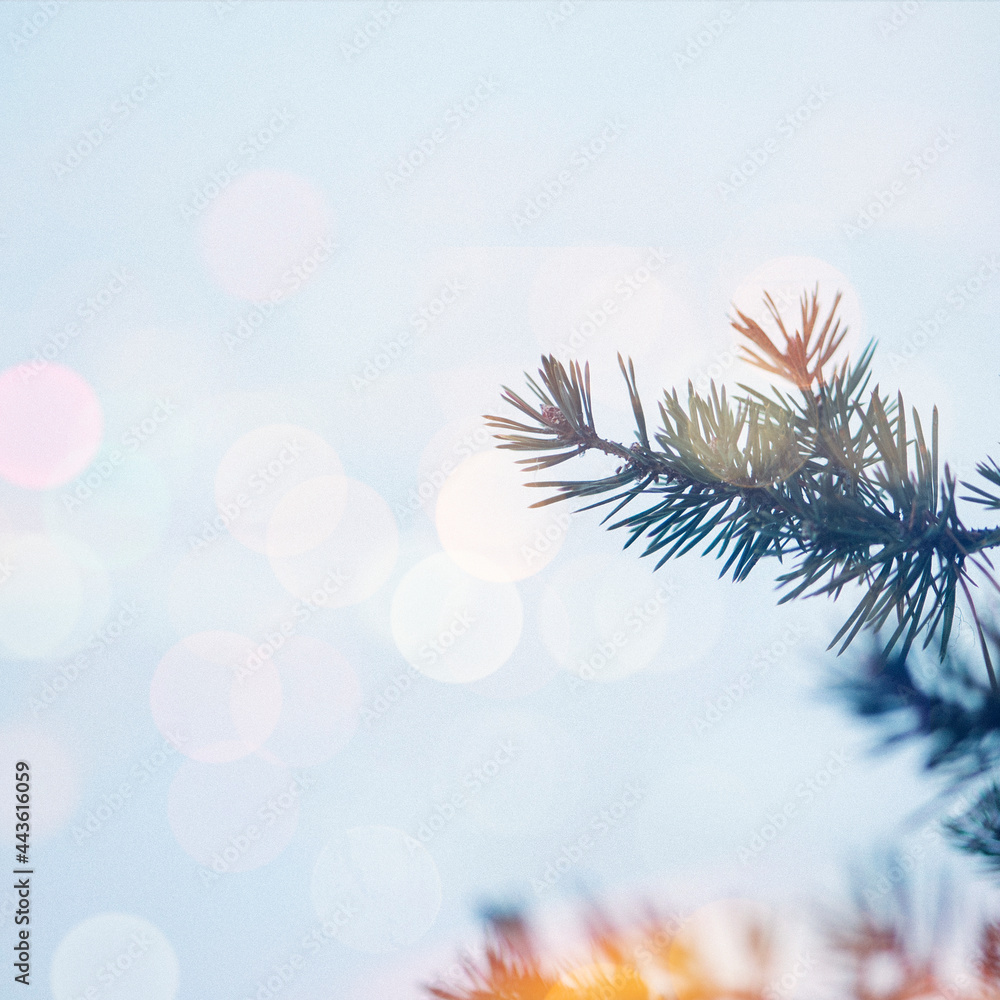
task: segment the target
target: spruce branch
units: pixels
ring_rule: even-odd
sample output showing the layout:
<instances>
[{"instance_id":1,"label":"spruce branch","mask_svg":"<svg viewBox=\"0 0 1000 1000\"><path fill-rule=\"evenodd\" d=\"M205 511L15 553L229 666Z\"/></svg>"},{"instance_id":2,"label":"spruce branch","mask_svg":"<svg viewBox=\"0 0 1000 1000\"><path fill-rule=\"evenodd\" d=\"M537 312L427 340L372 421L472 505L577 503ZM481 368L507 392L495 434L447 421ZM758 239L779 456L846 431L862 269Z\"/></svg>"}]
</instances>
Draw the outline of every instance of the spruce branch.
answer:
<instances>
[{"instance_id":1,"label":"spruce branch","mask_svg":"<svg viewBox=\"0 0 1000 1000\"><path fill-rule=\"evenodd\" d=\"M770 295L765 293L764 300L784 339L785 351L781 352L757 322L737 310L738 321L733 321L733 326L759 350L760 354L744 346L743 350L746 360L771 373L787 378L801 389L806 389L815 381L822 383L824 366L832 359L847 333L847 327L839 331L839 318L831 328L841 296L838 291L828 317L816 341L811 341L818 313L817 288L810 302L804 295L801 301L801 330L792 335L787 332L781 316Z\"/></svg>"},{"instance_id":2,"label":"spruce branch","mask_svg":"<svg viewBox=\"0 0 1000 1000\"><path fill-rule=\"evenodd\" d=\"M660 428L649 431L632 361L618 357L636 423L635 441L628 445L601 437L594 421L589 366L543 356L539 382L526 378L538 402L530 404L506 386L502 397L519 411L519 420L487 415L502 448L532 453L519 461L529 473L545 470L593 450L619 461L616 472L594 480L530 482L528 486L556 491L533 507L569 499L589 501L580 510L613 505L603 523L627 530L626 548L643 539L642 556L657 555L655 568L705 542L703 553L725 559L720 575L743 581L763 557L791 564L778 578L783 602L824 593L836 599L849 584L859 584L865 592L830 645L842 653L862 630L888 630L883 652L904 655L923 631L925 648L937 635L941 660L946 656L959 591L973 612L991 685L997 687L990 653L972 594L974 566L999 591L985 552L1000 542L1000 527L975 530L964 525L956 506L957 481L938 454L939 416L934 407L928 436L915 408L909 418L901 393L892 397L870 385L874 342L869 343L855 363L834 360L848 330L837 317L839 293L821 326L818 290L802 295L798 327L791 333L770 296L764 302L780 334L774 339L756 321L739 311L730 323L747 341L745 359L793 385L792 393L773 387L768 395L743 385L736 396L712 383L703 397L689 381L686 402L672 388L659 403ZM1000 511L1000 495L964 482L979 505ZM988 483L1000 488L1000 466L990 458L976 469ZM635 509L639 498L650 501L644 509Z\"/></svg>"},{"instance_id":3,"label":"spruce branch","mask_svg":"<svg viewBox=\"0 0 1000 1000\"><path fill-rule=\"evenodd\" d=\"M1000 497L973 484L963 482L963 486L973 490L976 496L967 496L962 498L981 505L992 510L1000 510ZM996 486L1000 486L1000 467L994 459L990 459L977 465L977 472L989 482Z\"/></svg>"},{"instance_id":4,"label":"spruce branch","mask_svg":"<svg viewBox=\"0 0 1000 1000\"><path fill-rule=\"evenodd\" d=\"M973 806L962 815L945 823L945 828L952 842L964 852L978 856L993 872L1000 871L1000 785L995 782L983 791Z\"/></svg>"},{"instance_id":5,"label":"spruce branch","mask_svg":"<svg viewBox=\"0 0 1000 1000\"><path fill-rule=\"evenodd\" d=\"M1000 763L1000 695L993 686L979 678L964 657L950 650L942 662L929 662L920 655L885 654L875 649L832 674L830 692L845 703L852 713L883 728L881 746L886 750L904 743L920 741L925 744L924 769L947 776L950 791L994 771ZM1000 649L1000 635L991 629L988 636L995 649Z\"/></svg>"},{"instance_id":6,"label":"spruce branch","mask_svg":"<svg viewBox=\"0 0 1000 1000\"><path fill-rule=\"evenodd\" d=\"M945 820L943 829L952 844L968 854L978 855L988 870L1000 873L1000 784L995 777L1000 761L1000 699L991 674L989 684L978 678L964 657L951 649L941 663L929 663L923 655L883 655L876 649L833 675L830 691L857 716L882 728L881 748L886 750L905 743L923 742L925 770L945 776L949 780L933 808L971 782L973 789L962 793L962 813ZM983 637L994 651L1000 651L1000 633L994 627L982 625Z\"/></svg>"}]
</instances>

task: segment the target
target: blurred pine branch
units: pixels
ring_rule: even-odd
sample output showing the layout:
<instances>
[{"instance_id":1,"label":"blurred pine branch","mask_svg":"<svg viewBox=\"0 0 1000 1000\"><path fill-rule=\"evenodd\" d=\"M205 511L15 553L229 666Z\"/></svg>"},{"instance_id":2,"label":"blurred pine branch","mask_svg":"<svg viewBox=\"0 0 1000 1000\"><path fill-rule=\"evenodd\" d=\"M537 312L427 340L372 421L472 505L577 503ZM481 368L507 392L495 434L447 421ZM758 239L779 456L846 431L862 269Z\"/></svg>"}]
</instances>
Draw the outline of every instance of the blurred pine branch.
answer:
<instances>
[{"instance_id":1,"label":"blurred pine branch","mask_svg":"<svg viewBox=\"0 0 1000 1000\"><path fill-rule=\"evenodd\" d=\"M824 905L806 951L790 952L775 921L764 914L733 909L725 921L714 920L711 934L690 933L698 918L666 918L652 911L640 922L617 922L599 911L590 911L583 945L573 956L545 954L536 932L518 915L489 918L481 957L465 957L460 974L424 987L432 1000L772 1000L787 996L849 1000L913 1000L936 997L951 1000L1000 1000L1000 923L988 920L962 922L975 936L964 949L962 969L947 968L956 927L946 881L942 883L930 913L917 904L913 886L906 878L894 880L888 892L873 892L857 879L849 906L836 911Z\"/></svg>"}]
</instances>

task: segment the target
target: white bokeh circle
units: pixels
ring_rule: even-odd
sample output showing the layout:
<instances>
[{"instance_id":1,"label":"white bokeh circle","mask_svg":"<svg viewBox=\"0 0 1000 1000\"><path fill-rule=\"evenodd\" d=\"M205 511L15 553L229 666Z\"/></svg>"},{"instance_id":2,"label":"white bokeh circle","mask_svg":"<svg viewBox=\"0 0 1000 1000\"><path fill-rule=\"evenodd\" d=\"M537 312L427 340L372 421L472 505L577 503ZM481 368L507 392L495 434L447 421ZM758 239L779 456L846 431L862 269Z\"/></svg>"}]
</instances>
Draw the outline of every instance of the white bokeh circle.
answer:
<instances>
[{"instance_id":1,"label":"white bokeh circle","mask_svg":"<svg viewBox=\"0 0 1000 1000\"><path fill-rule=\"evenodd\" d=\"M267 531L276 507L289 492L305 481L318 476L341 476L342 467L336 452L321 436L305 428L291 424L267 424L243 435L230 446L218 466L215 481L215 502L225 526L238 541L257 552L267 552Z\"/></svg>"},{"instance_id":2,"label":"white bokeh circle","mask_svg":"<svg viewBox=\"0 0 1000 1000\"><path fill-rule=\"evenodd\" d=\"M344 490L344 511L327 535L309 550L293 556L269 554L271 566L280 583L291 595L319 607L343 607L363 602L383 585L391 574L397 560L399 545L398 526L386 501L367 484L348 478L320 477L323 481L318 484L307 481L289 492L282 500L275 513L276 522L285 526L297 511L304 512L323 490ZM328 503L322 501L320 520L325 520Z\"/></svg>"},{"instance_id":3,"label":"white bokeh circle","mask_svg":"<svg viewBox=\"0 0 1000 1000\"><path fill-rule=\"evenodd\" d=\"M300 483L280 500L275 507L268 525L266 539L266 550L269 557L280 559L301 555L318 547L333 533L345 510L349 482L344 476L317 476Z\"/></svg>"},{"instance_id":4,"label":"white bokeh circle","mask_svg":"<svg viewBox=\"0 0 1000 1000\"><path fill-rule=\"evenodd\" d=\"M212 631L193 634L174 645L161 659L151 682L150 699L154 721L161 732L176 748L194 760L212 763L235 761L252 753L264 743L277 725L282 705L282 686L268 646L262 654L247 638L231 632Z\"/></svg>"},{"instance_id":5,"label":"white bokeh circle","mask_svg":"<svg viewBox=\"0 0 1000 1000\"><path fill-rule=\"evenodd\" d=\"M685 669L703 658L715 644L722 626L724 597L720 593L715 572L691 561L669 563L654 573L652 558L638 559L626 552L608 551L579 557L555 571L538 604L541 639L559 667L586 681L615 682L650 667L660 673Z\"/></svg>"},{"instance_id":6,"label":"white bokeh circle","mask_svg":"<svg viewBox=\"0 0 1000 1000\"><path fill-rule=\"evenodd\" d=\"M178 960L172 947L162 931L146 919L132 914L109 912L91 916L75 926L62 938L53 956L51 968L51 985L55 1000L78 1000L82 997L97 997L104 1000L174 1000L180 981Z\"/></svg>"},{"instance_id":7,"label":"white bokeh circle","mask_svg":"<svg viewBox=\"0 0 1000 1000\"><path fill-rule=\"evenodd\" d=\"M663 285L653 276L664 270L664 263L652 256L653 268L640 272L641 282L632 276L632 272L643 266L643 255L634 248L621 246L580 246L554 249L540 262L533 285L529 305L530 318L541 345L559 357L589 355L613 342L619 346L626 342L633 349L646 345L659 334L664 320ZM610 311L605 305L614 303Z\"/></svg>"},{"instance_id":8,"label":"white bokeh circle","mask_svg":"<svg viewBox=\"0 0 1000 1000\"><path fill-rule=\"evenodd\" d=\"M654 660L666 640L671 616L670 607L675 595L675 586L667 570L655 575L650 572L650 566L640 561L618 555L614 558L583 556L558 569L543 593L539 608L540 631L544 644L559 666L583 679L607 682L621 679L645 668Z\"/></svg>"},{"instance_id":9,"label":"white bokeh circle","mask_svg":"<svg viewBox=\"0 0 1000 1000\"><path fill-rule=\"evenodd\" d=\"M563 247L551 250L541 261L534 278L529 303L529 317L543 352L553 354L561 361L577 360L590 363L595 392L623 388L617 355L634 358L639 376L659 379L663 385L682 383L695 358L699 341L696 317L685 282L678 277L676 261L663 248L618 246Z\"/></svg>"},{"instance_id":10,"label":"white bokeh circle","mask_svg":"<svg viewBox=\"0 0 1000 1000\"><path fill-rule=\"evenodd\" d=\"M209 764L191 760L185 761L178 770L169 788L167 808L169 826L181 848L204 868L218 875L254 870L274 860L289 843L297 828L300 799L309 792L313 780L295 774L281 762L255 755L225 764Z\"/></svg>"},{"instance_id":11,"label":"white bokeh circle","mask_svg":"<svg viewBox=\"0 0 1000 1000\"><path fill-rule=\"evenodd\" d=\"M438 430L423 449L418 464L418 481L403 501L410 511L423 510L433 521L437 500L437 495L447 479L464 460L475 454L493 449L497 443L493 429L487 427L482 417L468 418L451 421Z\"/></svg>"},{"instance_id":12,"label":"white bokeh circle","mask_svg":"<svg viewBox=\"0 0 1000 1000\"><path fill-rule=\"evenodd\" d=\"M86 544L67 535L27 533L0 534L0 652L16 659L38 659L71 654L86 645L107 615L111 605L110 583L106 567Z\"/></svg>"},{"instance_id":13,"label":"white bokeh circle","mask_svg":"<svg viewBox=\"0 0 1000 1000\"><path fill-rule=\"evenodd\" d=\"M160 543L169 520L171 498L166 478L157 462L143 454L130 455L116 465L109 457L115 449L99 452L91 466L95 471L93 478L83 477L76 483L45 495L44 507L46 524L55 532L64 532L83 539L114 568L133 566L147 557Z\"/></svg>"},{"instance_id":14,"label":"white bokeh circle","mask_svg":"<svg viewBox=\"0 0 1000 1000\"><path fill-rule=\"evenodd\" d=\"M446 553L438 553L420 562L404 575L393 596L390 617L393 637L404 658L424 675L438 681L461 683L479 680L498 670L511 656L520 638L523 620L522 603L515 584L484 581L464 571Z\"/></svg>"},{"instance_id":15,"label":"white bokeh circle","mask_svg":"<svg viewBox=\"0 0 1000 1000\"><path fill-rule=\"evenodd\" d=\"M526 488L527 476L507 453L494 450L474 455L464 460L443 484L437 500L436 524L442 547L461 568L480 579L497 582L512 582L536 574L553 560L562 546L570 523L570 513L553 505L532 509L531 504L545 497L543 491Z\"/></svg>"},{"instance_id":16,"label":"white bokeh circle","mask_svg":"<svg viewBox=\"0 0 1000 1000\"><path fill-rule=\"evenodd\" d=\"M402 830L384 826L358 826L350 829L324 846L313 869L311 884L311 900L320 919L335 923L337 940L354 950L371 953L393 952L415 944L433 925L442 902L442 887L436 864L426 848Z\"/></svg>"}]
</instances>

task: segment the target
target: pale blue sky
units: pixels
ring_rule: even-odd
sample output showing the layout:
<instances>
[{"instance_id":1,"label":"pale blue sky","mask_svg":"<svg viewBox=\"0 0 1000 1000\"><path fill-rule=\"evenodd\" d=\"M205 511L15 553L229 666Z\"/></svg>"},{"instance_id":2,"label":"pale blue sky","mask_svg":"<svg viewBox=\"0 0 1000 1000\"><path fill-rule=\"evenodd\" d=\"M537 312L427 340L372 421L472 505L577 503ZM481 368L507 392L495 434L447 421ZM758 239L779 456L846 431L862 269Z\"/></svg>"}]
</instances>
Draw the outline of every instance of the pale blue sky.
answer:
<instances>
[{"instance_id":1,"label":"pale blue sky","mask_svg":"<svg viewBox=\"0 0 1000 1000\"><path fill-rule=\"evenodd\" d=\"M407 666L390 630L393 597L407 572L443 547L426 509L402 517L407 499L498 403L500 383L519 386L541 351L556 349L601 298L659 249L664 256L631 320L593 334L578 354L594 360L597 421L628 435L627 402L612 361L618 348L634 354L649 408L662 384L699 378L733 342L726 310L777 259L790 258L787 282L839 282L853 297L858 338L878 337L877 376L924 410L940 405L943 450L965 474L996 442L1000 202L996 4L543 2L514 3L6 3L0 9L0 81L6 130L0 166L0 369L26 363L72 321L79 325L56 359L88 380L104 410L103 456L166 397L177 408L77 513L62 496L0 482L5 532L58 535L88 582L79 621L64 646L26 659L9 654L22 605L0 600L4 660L0 726L39 746L39 760L69 760L65 808L37 833L35 996L48 996L52 955L75 926L103 911L138 915L162 931L179 963L177 999L248 998L317 923L309 883L324 846L352 827L389 826L411 834L509 738L525 750L425 845L440 879L440 909L418 873L399 920L418 940L395 953L371 955L334 940L307 961L280 997L390 1000L396 983L445 956L487 901L547 905L582 891L624 896L666 884L691 903L750 893L786 900L839 882L846 862L887 841L930 792L911 757L866 758L866 735L813 695L827 637L847 609L815 602L776 610L768 567L737 588L693 556L658 575L581 514L552 563L514 584L522 619L514 654L495 675L463 685L418 678L393 707L308 773L296 829L269 864L204 885L167 820L180 754L171 755L95 836L77 845L71 831L163 741L150 708L150 680L167 651L187 635L212 629L262 636L288 597L265 555L227 536L201 555L189 543L215 511L216 469L236 439L265 424L295 424L325 438L349 476L378 492L399 521L399 553L369 598L312 615L300 634L324 640L352 664L366 709ZM221 173L233 190L257 171L303 180L326 214L292 201L337 247L301 290L242 339L232 333L255 307L231 292L247 271L204 233L226 199L211 187ZM622 565L625 593L673 578L681 595L637 674L574 691L558 664L560 614L589 623L593 581ZM736 852L836 752L853 760L777 842L743 865ZM30 701L131 600L141 608L135 624L51 706L34 715ZM633 781L649 790L541 899L531 884ZM805 636L703 735L695 722L752 660L793 627ZM462 289L424 331L413 320L452 280ZM367 385L365 371L394 343L397 357ZM940 309L939 333L902 350ZM405 179L387 177L405 156L419 164ZM729 385L749 375L740 363L723 368Z\"/></svg>"}]
</instances>

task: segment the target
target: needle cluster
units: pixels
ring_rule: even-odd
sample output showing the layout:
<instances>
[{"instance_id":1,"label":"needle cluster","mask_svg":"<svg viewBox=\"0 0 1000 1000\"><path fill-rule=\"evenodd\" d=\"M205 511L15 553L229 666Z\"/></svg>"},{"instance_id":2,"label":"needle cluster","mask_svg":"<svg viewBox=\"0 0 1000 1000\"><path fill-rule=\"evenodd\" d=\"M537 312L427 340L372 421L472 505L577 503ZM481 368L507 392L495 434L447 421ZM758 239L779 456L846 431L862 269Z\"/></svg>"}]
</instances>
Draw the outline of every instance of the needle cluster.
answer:
<instances>
[{"instance_id":1,"label":"needle cluster","mask_svg":"<svg viewBox=\"0 0 1000 1000\"><path fill-rule=\"evenodd\" d=\"M642 555L657 556L656 567L698 546L724 560L721 574L743 581L762 558L774 557L789 567L779 577L784 602L815 594L838 596L850 585L860 585L861 597L830 645L844 650L863 629L886 632L884 651L905 654L922 633L925 647L937 636L939 657L945 657L960 593L975 620L990 682L996 688L992 660L972 595L974 568L997 588L985 550L1000 543L1000 529L967 528L956 506L958 482L938 456L938 411L934 408L928 431L914 408L908 416L901 393L890 396L871 384L872 341L854 364L834 359L846 333L836 316L839 294L821 323L817 291L802 297L799 324L790 333L769 295L765 300L779 336L770 336L755 320L739 311L731 323L745 337L745 360L791 384L792 390L773 387L768 395L742 385L735 396L715 385L702 397L689 381L685 400L672 388L659 400L659 426L651 431L637 388L634 365L618 356L636 423L635 441L627 445L603 438L596 430L588 366L543 357L539 381L527 376L533 402L504 386L503 398L518 411L517 417L487 416L503 448L531 454L519 461L529 473L546 470L595 449L620 462L614 474L591 480L530 481L529 487L556 491L533 507L567 499L589 501L584 508L612 505L605 522L628 533L626 548L642 540ZM991 510L1000 510L1000 467L991 459L978 466L984 485L962 484L973 492L965 498Z\"/></svg>"}]
</instances>

